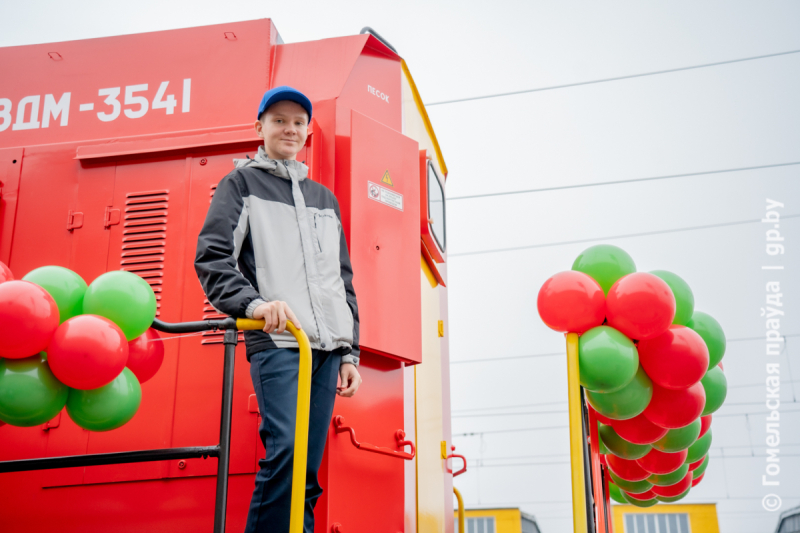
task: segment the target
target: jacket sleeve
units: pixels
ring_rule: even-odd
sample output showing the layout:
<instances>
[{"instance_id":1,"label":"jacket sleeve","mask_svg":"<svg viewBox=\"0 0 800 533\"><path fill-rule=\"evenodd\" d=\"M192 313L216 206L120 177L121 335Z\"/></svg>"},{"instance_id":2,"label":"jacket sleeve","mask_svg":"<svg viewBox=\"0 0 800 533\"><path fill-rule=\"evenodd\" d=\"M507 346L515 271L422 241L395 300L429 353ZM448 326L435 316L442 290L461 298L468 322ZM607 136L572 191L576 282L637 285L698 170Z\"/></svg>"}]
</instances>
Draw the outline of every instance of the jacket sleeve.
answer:
<instances>
[{"instance_id":1,"label":"jacket sleeve","mask_svg":"<svg viewBox=\"0 0 800 533\"><path fill-rule=\"evenodd\" d=\"M340 264L341 276L344 283L346 294L346 300L353 317L353 338L352 349L350 353L342 357L341 363L351 363L358 366L360 358L359 335L359 316L357 300L352 281L353 279L353 271L349 256L346 239L340 224ZM341 222L341 217L337 201L336 206L336 213Z\"/></svg>"},{"instance_id":2,"label":"jacket sleeve","mask_svg":"<svg viewBox=\"0 0 800 533\"><path fill-rule=\"evenodd\" d=\"M195 269L204 291L212 305L221 312L237 318L247 317L252 319L252 312L258 304L263 302L258 292L242 274L237 267L238 257L249 228L249 215L241 185L235 173L231 173L220 182L215 192L202 229L198 238L195 262Z\"/></svg>"}]
</instances>

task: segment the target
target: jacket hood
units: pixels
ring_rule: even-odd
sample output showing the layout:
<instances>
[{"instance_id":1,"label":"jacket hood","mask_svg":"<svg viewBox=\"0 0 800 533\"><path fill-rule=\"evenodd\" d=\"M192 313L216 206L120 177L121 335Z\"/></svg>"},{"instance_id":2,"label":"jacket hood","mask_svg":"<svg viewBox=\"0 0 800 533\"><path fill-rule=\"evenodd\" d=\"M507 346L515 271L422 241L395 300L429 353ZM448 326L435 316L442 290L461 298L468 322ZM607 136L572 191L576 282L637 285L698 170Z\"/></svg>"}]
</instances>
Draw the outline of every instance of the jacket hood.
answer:
<instances>
[{"instance_id":1,"label":"jacket hood","mask_svg":"<svg viewBox=\"0 0 800 533\"><path fill-rule=\"evenodd\" d=\"M259 168L279 177L286 179L291 179L290 172L300 181L307 178L308 171L308 167L299 161L293 160L275 160L268 157L262 145L253 159L233 159L235 168Z\"/></svg>"}]
</instances>

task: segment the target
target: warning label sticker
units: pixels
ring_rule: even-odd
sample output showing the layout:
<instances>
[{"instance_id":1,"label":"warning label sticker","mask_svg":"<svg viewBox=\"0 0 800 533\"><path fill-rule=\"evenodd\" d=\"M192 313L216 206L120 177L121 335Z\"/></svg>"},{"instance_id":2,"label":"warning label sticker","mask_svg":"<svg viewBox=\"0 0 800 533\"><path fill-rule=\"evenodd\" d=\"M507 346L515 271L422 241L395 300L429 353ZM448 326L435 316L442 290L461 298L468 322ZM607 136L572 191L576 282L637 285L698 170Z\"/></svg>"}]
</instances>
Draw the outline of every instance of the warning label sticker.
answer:
<instances>
[{"instance_id":1,"label":"warning label sticker","mask_svg":"<svg viewBox=\"0 0 800 533\"><path fill-rule=\"evenodd\" d=\"M368 197L371 199L403 212L403 195L374 183L368 181Z\"/></svg>"}]
</instances>

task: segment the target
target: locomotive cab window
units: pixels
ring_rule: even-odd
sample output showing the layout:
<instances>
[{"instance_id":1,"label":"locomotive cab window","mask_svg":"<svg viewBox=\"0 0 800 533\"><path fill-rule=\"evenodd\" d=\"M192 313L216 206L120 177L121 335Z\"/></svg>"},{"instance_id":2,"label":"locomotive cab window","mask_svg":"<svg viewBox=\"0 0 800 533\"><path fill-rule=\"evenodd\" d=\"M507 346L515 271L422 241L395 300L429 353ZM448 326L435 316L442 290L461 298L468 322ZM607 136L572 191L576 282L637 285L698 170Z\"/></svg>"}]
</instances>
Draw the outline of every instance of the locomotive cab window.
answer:
<instances>
[{"instance_id":1,"label":"locomotive cab window","mask_svg":"<svg viewBox=\"0 0 800 533\"><path fill-rule=\"evenodd\" d=\"M438 246L442 252L446 252L446 237L445 206L444 193L437 173L432 163L429 160L427 174L428 212L429 226Z\"/></svg>"}]
</instances>

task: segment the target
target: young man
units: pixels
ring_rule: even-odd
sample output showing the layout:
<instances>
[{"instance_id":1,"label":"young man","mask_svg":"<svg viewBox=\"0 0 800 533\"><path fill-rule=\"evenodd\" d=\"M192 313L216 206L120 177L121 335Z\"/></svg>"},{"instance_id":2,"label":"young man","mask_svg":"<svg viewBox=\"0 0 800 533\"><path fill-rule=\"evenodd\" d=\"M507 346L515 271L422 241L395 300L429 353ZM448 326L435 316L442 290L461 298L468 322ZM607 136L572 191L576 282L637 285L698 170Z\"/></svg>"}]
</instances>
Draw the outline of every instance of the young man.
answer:
<instances>
[{"instance_id":1,"label":"young man","mask_svg":"<svg viewBox=\"0 0 800 533\"><path fill-rule=\"evenodd\" d=\"M298 342L285 329L287 319L306 331L311 343L313 360L304 528L307 533L314 532L313 508L322 491L317 479L336 394L350 398L360 386L358 337L359 319L351 265L336 198L326 187L307 179L307 167L295 159L305 143L313 106L306 96L286 85L266 92L259 107L254 131L265 140L254 159L234 160L235 169L219 182L198 241L195 268L208 299L217 310L232 316L266 320L263 331L245 332L247 356L261 416L260 435L266 449L266 458L260 461L245 532L288 533L299 360ZM337 388L337 376L341 376L341 386Z\"/></svg>"}]
</instances>

